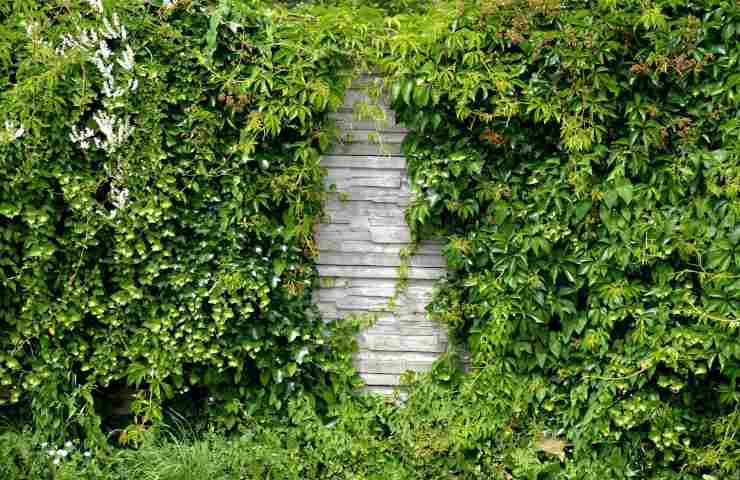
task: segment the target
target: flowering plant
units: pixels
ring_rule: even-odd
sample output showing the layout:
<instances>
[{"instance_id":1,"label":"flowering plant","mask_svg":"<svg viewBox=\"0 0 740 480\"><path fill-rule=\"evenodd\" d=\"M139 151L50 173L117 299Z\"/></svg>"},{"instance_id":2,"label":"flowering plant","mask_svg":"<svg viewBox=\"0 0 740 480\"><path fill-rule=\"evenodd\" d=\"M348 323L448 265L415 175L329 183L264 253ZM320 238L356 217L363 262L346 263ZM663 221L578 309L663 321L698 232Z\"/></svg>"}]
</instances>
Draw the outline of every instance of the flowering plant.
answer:
<instances>
[{"instance_id":1,"label":"flowering plant","mask_svg":"<svg viewBox=\"0 0 740 480\"><path fill-rule=\"evenodd\" d=\"M16 54L0 58L0 78L13 78L0 95L0 140L0 402L30 407L39 428L53 436L66 432L103 440L101 424L122 413L137 423L124 438L157 424L164 403L181 407L185 413L210 416L230 427L256 410L280 408L290 396L310 385L323 403L340 394L349 368L348 344L337 350L344 326L321 322L310 295L316 272L313 263L312 228L320 213L323 190L319 154L330 142L327 113L338 105L353 70L352 48L338 56L333 46L360 32L335 33L350 15L344 12L317 25L314 16L245 2L221 8L217 20L209 15L210 2L85 1L56 10L56 2L19 0L19 8L0 23ZM53 460L63 461L66 449L56 448Z\"/></svg>"}]
</instances>

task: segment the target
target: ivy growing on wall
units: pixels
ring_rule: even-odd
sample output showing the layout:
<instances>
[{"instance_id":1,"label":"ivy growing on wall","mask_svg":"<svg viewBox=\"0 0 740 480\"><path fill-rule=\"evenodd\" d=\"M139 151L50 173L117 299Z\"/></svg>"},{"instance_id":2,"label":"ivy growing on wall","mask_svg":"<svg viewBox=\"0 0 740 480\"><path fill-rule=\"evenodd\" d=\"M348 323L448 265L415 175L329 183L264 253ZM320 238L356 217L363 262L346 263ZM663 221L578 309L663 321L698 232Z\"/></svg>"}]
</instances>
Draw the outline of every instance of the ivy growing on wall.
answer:
<instances>
[{"instance_id":1,"label":"ivy growing on wall","mask_svg":"<svg viewBox=\"0 0 740 480\"><path fill-rule=\"evenodd\" d=\"M433 234L448 238L445 253L452 271L430 309L468 342L479 396L502 400L525 384L526 408L493 431L527 435L534 444L564 460L569 450L581 461L593 455L616 459L610 478L631 474L641 478L661 472L731 475L739 470L740 399L737 378L740 367L740 249L740 176L740 10L735 2L631 1L570 2L547 1L459 2L418 17L400 18L381 67L391 78L390 98L402 121L413 130L404 143L417 200L407 215L418 236ZM482 443L491 432L488 427L477 432Z\"/></svg>"},{"instance_id":2,"label":"ivy growing on wall","mask_svg":"<svg viewBox=\"0 0 740 480\"><path fill-rule=\"evenodd\" d=\"M287 450L333 448L337 460L311 457L310 471L398 478L735 478L740 467L739 311L740 301L740 109L740 7L733 1L623 0L581 1L498 0L415 2L320 1L291 7L246 1L14 1L0 8L0 291L0 402L31 410L40 430L56 436L100 433L101 396L130 393L137 424L126 435L148 430L169 403L192 415L205 415L227 427L268 410L289 411L288 420L311 434L286 433ZM463 377L447 357L411 389L405 407L342 400L352 379L350 325L323 323L309 299L315 276L312 235L323 195L318 157L335 136L326 114L338 105L353 74L372 69L385 78L392 107L410 130L405 146L415 199L407 215L417 237L444 236L450 272L429 310L467 343L473 370ZM336 418L334 434L315 413L328 408Z\"/></svg>"},{"instance_id":3,"label":"ivy growing on wall","mask_svg":"<svg viewBox=\"0 0 740 480\"><path fill-rule=\"evenodd\" d=\"M322 188L319 156L334 135L325 115L337 107L354 69L362 67L353 47L368 34L346 8L318 7L312 13L253 2L174 1L170 2L87 1L43 2L16 0L2 13L0 78L0 245L0 402L32 405L37 425L50 432L99 432L100 397L128 395L143 427L160 417L162 401L181 400L229 426L258 410L279 408L286 399L309 384L318 398L331 403L349 376L347 326L324 324L310 298L314 279L312 227L321 210Z\"/></svg>"}]
</instances>

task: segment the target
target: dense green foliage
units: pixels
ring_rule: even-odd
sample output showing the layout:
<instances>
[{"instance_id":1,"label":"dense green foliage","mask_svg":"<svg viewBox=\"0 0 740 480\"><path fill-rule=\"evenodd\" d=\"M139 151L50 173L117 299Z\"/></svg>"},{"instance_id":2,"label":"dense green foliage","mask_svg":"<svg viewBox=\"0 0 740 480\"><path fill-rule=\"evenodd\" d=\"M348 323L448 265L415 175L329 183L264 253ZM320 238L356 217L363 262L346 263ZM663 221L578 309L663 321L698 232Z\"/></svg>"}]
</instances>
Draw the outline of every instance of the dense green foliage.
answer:
<instances>
[{"instance_id":1,"label":"dense green foliage","mask_svg":"<svg viewBox=\"0 0 740 480\"><path fill-rule=\"evenodd\" d=\"M593 454L631 464L640 478L663 471L721 472L721 476L740 475L740 392L736 381L740 368L740 197L740 7L734 2L634 1L562 2L488 2L439 11L424 22L404 18L383 67L395 76L391 99L402 120L415 130L405 141L417 201L407 216L420 235L431 233L449 238L446 253L452 272L431 309L467 339L475 370L499 380L478 388L481 395L504 396L508 383L528 385L528 405L521 418L510 418L512 430L533 428L527 422L537 422L544 433L573 446L575 460Z\"/></svg>"},{"instance_id":2,"label":"dense green foliage","mask_svg":"<svg viewBox=\"0 0 740 480\"><path fill-rule=\"evenodd\" d=\"M501 479L736 478L740 473L740 342L738 337L740 296L740 6L729 0L584 1L504 0L437 2L426 12L422 2L323 1L288 9L246 1L106 2L103 14L91 2L17 0L0 13L0 200L0 398L19 412L33 411L36 435L0 434L0 455L11 460L0 473L8 478L203 478L494 478ZM309 300L315 278L311 233L323 195L318 157L334 136L325 115L337 105L353 73L371 68L386 78L392 106L411 131L405 143L416 200L407 214L417 236L442 235L451 272L429 310L467 343L473 372L462 376L450 354L428 376L413 378L405 405L347 396L351 325L323 324ZM241 432L230 441L211 437L188 444L145 444L140 451L113 451L90 440L99 430L102 397L125 385L137 386L136 423L127 435L158 425L163 405ZM56 465L40 444L75 439L75 453ZM81 39L80 28L107 32L105 46ZM81 454L93 446L92 460Z\"/></svg>"},{"instance_id":3,"label":"dense green foliage","mask_svg":"<svg viewBox=\"0 0 740 480\"><path fill-rule=\"evenodd\" d=\"M351 17L347 10L323 9L321 18L287 9L255 7L250 3L175 2L157 9L148 2L105 2L105 11L98 11L95 2L41 2L17 0L3 10L0 80L0 118L7 122L0 153L0 398L5 402L32 402L38 425L56 433L97 430L96 396L120 395L123 385L141 386L134 407L142 411L143 424L159 415L158 400L179 398L229 425L260 408L276 408L295 391L310 383L313 392L330 402L348 371L345 326L324 325L311 301L311 288L316 276L312 258L312 228L320 212L323 186L318 157L333 136L325 114L336 108L355 66L353 43L363 38L356 21L347 36L342 34Z\"/></svg>"}]
</instances>

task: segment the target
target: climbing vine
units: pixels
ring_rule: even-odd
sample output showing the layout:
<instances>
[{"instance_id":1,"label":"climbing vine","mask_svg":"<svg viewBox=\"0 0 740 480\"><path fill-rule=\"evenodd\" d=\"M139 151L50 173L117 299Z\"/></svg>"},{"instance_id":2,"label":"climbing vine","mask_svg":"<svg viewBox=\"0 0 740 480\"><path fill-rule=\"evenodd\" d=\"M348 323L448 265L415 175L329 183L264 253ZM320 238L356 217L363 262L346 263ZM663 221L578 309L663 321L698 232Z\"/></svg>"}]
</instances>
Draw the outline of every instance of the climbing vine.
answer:
<instances>
[{"instance_id":1,"label":"climbing vine","mask_svg":"<svg viewBox=\"0 0 740 480\"><path fill-rule=\"evenodd\" d=\"M150 430L169 405L229 428L267 411L289 411L292 422L310 425L303 448L333 445L340 461L328 468L319 460L310 468L378 472L393 468L406 478L733 478L740 467L739 416L740 189L740 8L732 1L622 0L583 1L495 0L418 2L323 1L286 7L254 1L16 1L0 7L0 294L0 402L31 411L38 430L52 437L100 435L102 395L130 388L136 426L123 437ZM354 75L377 70L400 120L411 130L404 144L415 200L406 215L417 238L443 236L450 270L429 310L465 341L471 357L471 374L461 376L451 355L440 360L429 377L415 377L404 408L349 401L351 324L324 323L310 300L316 278L312 232L324 194L318 157L337 136L326 115L338 106ZM339 418L336 438L324 427L318 410Z\"/></svg>"},{"instance_id":2,"label":"climbing vine","mask_svg":"<svg viewBox=\"0 0 740 480\"><path fill-rule=\"evenodd\" d=\"M511 394L512 382L526 385L526 409L497 431L524 434L533 444L564 463L567 457L583 462L595 455L611 459L612 479L632 473L639 477L682 471L718 479L738 472L740 391L736 382L739 369L740 244L738 184L740 135L740 10L734 2L617 1L564 3L546 1L458 2L417 17L399 17L381 68L388 75L392 105L412 132L404 142L416 199L407 216L418 237L433 234L447 238L445 252L451 271L430 309L467 341L476 374L462 384L493 400ZM539 471L561 471L546 462Z\"/></svg>"},{"instance_id":3,"label":"climbing vine","mask_svg":"<svg viewBox=\"0 0 740 480\"><path fill-rule=\"evenodd\" d=\"M210 416L229 426L258 411L277 408L307 384L323 403L333 402L350 376L348 325L323 323L310 299L315 276L312 230L320 212L323 192L319 156L335 135L326 114L337 107L351 78L362 63L353 47L369 35L374 17L366 14L364 31L346 9L316 6L311 12L255 2L173 1L169 2L77 1L43 2L16 0L2 12L0 68L0 118L3 124L0 158L0 402L29 405L41 430L56 435L97 433L106 395L130 395L138 423L145 429L162 416L161 405L174 402L191 414Z\"/></svg>"}]
</instances>

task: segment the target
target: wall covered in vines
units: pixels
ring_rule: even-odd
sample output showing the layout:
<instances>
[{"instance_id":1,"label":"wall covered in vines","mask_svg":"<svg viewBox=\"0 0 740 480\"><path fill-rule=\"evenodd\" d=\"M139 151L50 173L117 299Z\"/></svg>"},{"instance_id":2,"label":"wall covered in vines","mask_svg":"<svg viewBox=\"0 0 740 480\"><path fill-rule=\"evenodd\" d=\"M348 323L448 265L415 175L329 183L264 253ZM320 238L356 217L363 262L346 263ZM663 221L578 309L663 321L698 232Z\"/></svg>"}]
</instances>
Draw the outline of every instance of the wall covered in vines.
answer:
<instances>
[{"instance_id":1,"label":"wall covered in vines","mask_svg":"<svg viewBox=\"0 0 740 480\"><path fill-rule=\"evenodd\" d=\"M541 432L542 443L561 455L572 448L579 457L630 458L640 478L662 468L698 472L705 466L737 472L740 395L736 382L740 366L740 198L740 9L735 2L631 1L568 2L546 1L461 3L426 15L426 23L404 18L382 66L393 76L391 95L401 120L414 129L404 145L418 199L407 215L419 235L434 234L448 237L446 254L453 273L441 289L432 310L468 342L480 397L500 400L513 392L524 396L524 409L507 418L500 427L511 432Z\"/></svg>"},{"instance_id":2,"label":"wall covered in vines","mask_svg":"<svg viewBox=\"0 0 740 480\"><path fill-rule=\"evenodd\" d=\"M310 300L314 278L312 228L321 208L322 190L319 155L333 136L325 115L337 106L357 64L352 45L363 38L357 22L348 30L350 11L317 7L314 14L251 2L122 2L108 1L42 2L18 0L3 8L0 53L0 179L0 401L31 404L37 422L51 431L95 430L105 395L133 395L142 424L157 418L162 400L181 398L197 412L223 420L228 426L259 409L275 408L308 383L318 398L332 399L348 364L340 326L323 324Z\"/></svg>"},{"instance_id":3,"label":"wall covered in vines","mask_svg":"<svg viewBox=\"0 0 740 480\"><path fill-rule=\"evenodd\" d=\"M55 437L99 433L105 394L132 388L135 433L156 424L164 405L231 427L268 410L286 412L287 430L265 434L292 455L297 479L304 460L325 478L651 478L734 479L740 468L740 342L738 337L740 297L740 6L723 0L588 1L500 0L417 2L322 1L285 7L246 1L16 1L0 8L0 308L0 399L5 410L31 411L37 428ZM352 379L350 325L323 323L309 300L315 278L312 233L323 195L318 158L334 137L327 113L337 106L355 73L372 70L384 78L393 108L411 132L404 143L416 199L406 214L418 238L442 236L450 271L429 309L465 343L471 355L471 373L462 376L450 354L426 377L412 378L405 407L345 397Z\"/></svg>"}]
</instances>

